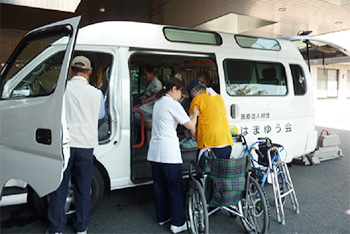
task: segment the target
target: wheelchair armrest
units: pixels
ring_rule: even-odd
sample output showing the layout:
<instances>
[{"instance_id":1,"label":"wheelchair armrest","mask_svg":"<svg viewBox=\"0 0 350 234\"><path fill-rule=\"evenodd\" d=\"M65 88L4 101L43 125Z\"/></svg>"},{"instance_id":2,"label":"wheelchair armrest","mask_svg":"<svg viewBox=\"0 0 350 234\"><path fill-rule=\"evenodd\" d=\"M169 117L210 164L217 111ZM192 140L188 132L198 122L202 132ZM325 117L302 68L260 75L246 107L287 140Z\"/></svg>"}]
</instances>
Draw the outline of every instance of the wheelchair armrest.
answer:
<instances>
[{"instance_id":1,"label":"wheelchair armrest","mask_svg":"<svg viewBox=\"0 0 350 234\"><path fill-rule=\"evenodd\" d=\"M193 176L192 172L194 168L196 172L197 175L198 173L204 177L205 173L206 174L202 169L202 168L199 167L195 161L191 161L190 164L189 171L189 175L193 180L192 176L193 178Z\"/></svg>"}]
</instances>

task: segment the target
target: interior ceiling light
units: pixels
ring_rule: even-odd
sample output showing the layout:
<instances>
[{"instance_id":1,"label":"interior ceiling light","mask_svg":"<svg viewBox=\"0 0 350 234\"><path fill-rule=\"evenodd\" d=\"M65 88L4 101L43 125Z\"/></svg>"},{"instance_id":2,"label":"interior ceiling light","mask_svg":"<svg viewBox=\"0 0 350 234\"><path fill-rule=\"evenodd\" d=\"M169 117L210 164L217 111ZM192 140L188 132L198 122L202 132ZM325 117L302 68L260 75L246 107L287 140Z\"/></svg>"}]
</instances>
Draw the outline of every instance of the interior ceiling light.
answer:
<instances>
[{"instance_id":1,"label":"interior ceiling light","mask_svg":"<svg viewBox=\"0 0 350 234\"><path fill-rule=\"evenodd\" d=\"M102 8L99 8L99 10L101 13L105 12L105 8L104 7L100 7Z\"/></svg>"},{"instance_id":2,"label":"interior ceiling light","mask_svg":"<svg viewBox=\"0 0 350 234\"><path fill-rule=\"evenodd\" d=\"M281 8L280 8L277 10L284 12L282 11L286 11L288 9L283 7Z\"/></svg>"}]
</instances>

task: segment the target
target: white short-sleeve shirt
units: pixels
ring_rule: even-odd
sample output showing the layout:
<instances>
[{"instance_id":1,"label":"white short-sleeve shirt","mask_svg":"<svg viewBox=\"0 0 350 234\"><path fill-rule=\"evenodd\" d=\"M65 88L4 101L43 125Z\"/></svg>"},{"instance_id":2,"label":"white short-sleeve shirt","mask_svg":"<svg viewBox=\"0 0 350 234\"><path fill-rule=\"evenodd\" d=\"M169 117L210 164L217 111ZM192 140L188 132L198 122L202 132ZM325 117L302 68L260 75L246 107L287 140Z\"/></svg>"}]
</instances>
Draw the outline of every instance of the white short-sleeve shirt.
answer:
<instances>
[{"instance_id":1,"label":"white short-sleeve shirt","mask_svg":"<svg viewBox=\"0 0 350 234\"><path fill-rule=\"evenodd\" d=\"M155 104L153 111L153 119L152 136L150 141L150 145L147 158L149 162L150 161L164 163L178 164L183 162L176 130L178 124L182 125L190 120L184 109L180 103L176 101L171 97L167 96L162 96Z\"/></svg>"}]
</instances>

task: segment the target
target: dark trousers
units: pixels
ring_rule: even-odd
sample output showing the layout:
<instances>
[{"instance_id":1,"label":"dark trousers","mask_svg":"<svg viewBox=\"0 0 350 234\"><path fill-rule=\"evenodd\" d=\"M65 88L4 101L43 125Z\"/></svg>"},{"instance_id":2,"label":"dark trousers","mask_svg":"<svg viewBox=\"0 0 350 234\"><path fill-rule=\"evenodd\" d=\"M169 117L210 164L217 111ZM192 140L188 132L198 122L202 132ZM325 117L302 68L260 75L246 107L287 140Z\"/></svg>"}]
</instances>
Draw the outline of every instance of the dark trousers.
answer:
<instances>
[{"instance_id":1,"label":"dark trousers","mask_svg":"<svg viewBox=\"0 0 350 234\"><path fill-rule=\"evenodd\" d=\"M171 219L171 224L178 226L182 226L185 222L185 216L183 202L183 197L182 190L183 184L182 180L183 174L182 164L170 164L151 162L152 173L154 184L156 201L155 202L156 214L157 222L162 222Z\"/></svg>"},{"instance_id":2,"label":"dark trousers","mask_svg":"<svg viewBox=\"0 0 350 234\"><path fill-rule=\"evenodd\" d=\"M217 148L211 148L211 149L214 153L218 159L229 159L231 154L232 148L232 146L225 146L227 147ZM198 164L203 170L205 163L205 158L203 157L201 157ZM199 148L197 154L198 155L200 151L200 149Z\"/></svg>"},{"instance_id":3,"label":"dark trousers","mask_svg":"<svg viewBox=\"0 0 350 234\"><path fill-rule=\"evenodd\" d=\"M68 188L71 175L73 172L75 180L75 198L76 216L73 221L74 228L79 232L85 231L90 221L91 217L89 212L91 200L91 193L90 193L92 177L93 159L93 149L75 148L70 148L71 153L68 165L64 173L62 182L58 189L50 195L50 199L48 211L48 218L51 224L48 230L49 233L61 232L62 233L67 221L65 213L65 204L68 193Z\"/></svg>"}]
</instances>

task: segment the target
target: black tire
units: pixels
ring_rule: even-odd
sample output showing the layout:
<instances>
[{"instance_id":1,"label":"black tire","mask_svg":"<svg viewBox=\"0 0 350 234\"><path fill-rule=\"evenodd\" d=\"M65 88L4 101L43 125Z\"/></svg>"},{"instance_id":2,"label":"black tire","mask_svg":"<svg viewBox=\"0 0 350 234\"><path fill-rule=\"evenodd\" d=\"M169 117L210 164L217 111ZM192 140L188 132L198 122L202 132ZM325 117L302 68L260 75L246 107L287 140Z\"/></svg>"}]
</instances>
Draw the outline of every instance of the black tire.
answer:
<instances>
[{"instance_id":1,"label":"black tire","mask_svg":"<svg viewBox=\"0 0 350 234\"><path fill-rule=\"evenodd\" d=\"M246 198L242 199L243 212L244 218L240 218L244 227L248 232L263 233L267 233L269 228L270 220L270 209L268 201L265 193L260 184L253 178L249 176L248 194ZM253 230L251 227L245 220L247 220L253 226Z\"/></svg>"},{"instance_id":2,"label":"black tire","mask_svg":"<svg viewBox=\"0 0 350 234\"><path fill-rule=\"evenodd\" d=\"M205 196L201 184L196 180L191 180L187 188L186 201L186 219L190 224L189 233L199 234L200 233L206 234L209 233L209 221L207 205Z\"/></svg>"},{"instance_id":3,"label":"black tire","mask_svg":"<svg viewBox=\"0 0 350 234\"><path fill-rule=\"evenodd\" d=\"M91 189L91 200L90 213L92 213L96 208L98 204L104 196L104 181L102 176L97 167L93 166L92 184ZM34 208L41 218L47 220L47 214L48 206L50 195L45 196L40 198L33 189L29 187L28 192L27 198L28 204ZM71 220L75 213L75 204L74 179L70 185L65 207L66 211L65 211L68 220Z\"/></svg>"}]
</instances>

